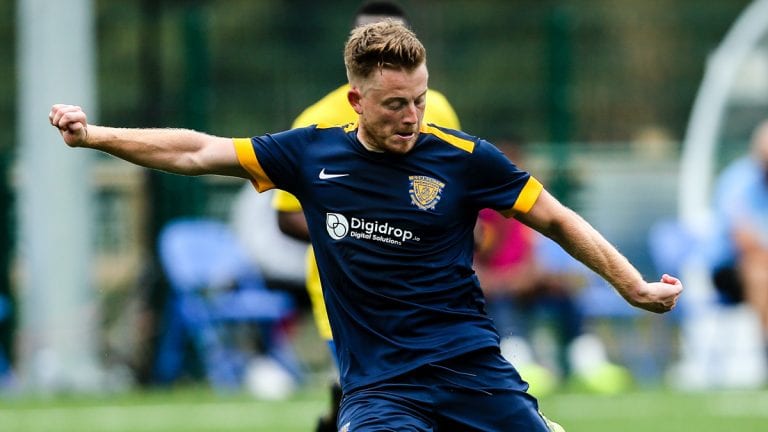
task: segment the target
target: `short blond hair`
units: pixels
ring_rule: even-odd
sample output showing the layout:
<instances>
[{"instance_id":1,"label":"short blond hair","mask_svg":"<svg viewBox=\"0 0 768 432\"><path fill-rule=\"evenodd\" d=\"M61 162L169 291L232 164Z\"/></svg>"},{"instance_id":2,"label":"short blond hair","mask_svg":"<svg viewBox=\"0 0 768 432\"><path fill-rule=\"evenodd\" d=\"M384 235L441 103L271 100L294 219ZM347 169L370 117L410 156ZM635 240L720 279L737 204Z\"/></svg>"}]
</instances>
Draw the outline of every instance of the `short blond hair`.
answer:
<instances>
[{"instance_id":1,"label":"short blond hair","mask_svg":"<svg viewBox=\"0 0 768 432\"><path fill-rule=\"evenodd\" d=\"M384 20L358 27L352 30L344 51L344 60L348 78L351 83L368 78L374 70L386 69L403 69L407 71L412 71L426 61L426 50L415 34L399 21L391 19Z\"/></svg>"}]
</instances>

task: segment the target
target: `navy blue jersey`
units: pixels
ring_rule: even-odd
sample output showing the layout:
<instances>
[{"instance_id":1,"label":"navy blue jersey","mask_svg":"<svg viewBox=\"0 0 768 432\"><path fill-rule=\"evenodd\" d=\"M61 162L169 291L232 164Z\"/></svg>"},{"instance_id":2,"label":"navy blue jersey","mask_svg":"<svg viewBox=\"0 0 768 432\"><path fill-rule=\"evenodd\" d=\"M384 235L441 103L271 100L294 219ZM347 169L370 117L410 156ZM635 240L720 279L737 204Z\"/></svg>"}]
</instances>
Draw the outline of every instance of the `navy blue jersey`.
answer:
<instances>
[{"instance_id":1,"label":"navy blue jersey","mask_svg":"<svg viewBox=\"0 0 768 432\"><path fill-rule=\"evenodd\" d=\"M250 172L259 191L277 187L296 195L304 210L316 256L334 340L336 344L342 384L345 391L396 376L426 364L499 343L498 336L484 309L484 298L472 268L474 226L480 208L491 208L504 212L527 212L541 192L541 184L527 173L518 169L492 144L456 131L425 124L413 149L405 155L367 151L357 139L355 124L344 127L311 126L234 142L241 165Z\"/></svg>"}]
</instances>

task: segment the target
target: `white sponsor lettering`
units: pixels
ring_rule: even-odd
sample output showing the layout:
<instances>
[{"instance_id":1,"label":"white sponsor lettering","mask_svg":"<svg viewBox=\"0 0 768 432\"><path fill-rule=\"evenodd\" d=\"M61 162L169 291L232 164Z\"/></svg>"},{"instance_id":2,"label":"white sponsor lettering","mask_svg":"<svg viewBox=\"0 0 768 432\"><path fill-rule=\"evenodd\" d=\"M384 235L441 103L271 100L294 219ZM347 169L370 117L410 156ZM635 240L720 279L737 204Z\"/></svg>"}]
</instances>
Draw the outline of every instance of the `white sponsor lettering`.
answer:
<instances>
[{"instance_id":1,"label":"white sponsor lettering","mask_svg":"<svg viewBox=\"0 0 768 432\"><path fill-rule=\"evenodd\" d=\"M376 220L367 220L363 218L352 217L348 218L340 213L326 213L326 226L329 236L335 240L340 240L348 236L355 239L366 240L371 240L384 243L399 245L408 240L417 241L421 241L412 231L391 225L389 222L383 222Z\"/></svg>"}]
</instances>

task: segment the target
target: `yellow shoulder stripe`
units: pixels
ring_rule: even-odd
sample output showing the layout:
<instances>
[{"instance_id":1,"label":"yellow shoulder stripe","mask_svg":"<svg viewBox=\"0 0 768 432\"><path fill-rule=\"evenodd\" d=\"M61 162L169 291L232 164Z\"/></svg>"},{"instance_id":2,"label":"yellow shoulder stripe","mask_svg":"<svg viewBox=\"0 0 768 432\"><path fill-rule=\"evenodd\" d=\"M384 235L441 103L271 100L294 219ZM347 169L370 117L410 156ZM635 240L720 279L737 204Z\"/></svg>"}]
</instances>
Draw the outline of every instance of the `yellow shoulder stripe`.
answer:
<instances>
[{"instance_id":1,"label":"yellow shoulder stripe","mask_svg":"<svg viewBox=\"0 0 768 432\"><path fill-rule=\"evenodd\" d=\"M331 128L338 127L342 128L345 132L348 132L353 130L357 128L357 123L355 122L350 122L352 123L341 124L321 123L317 123L316 126L317 129L327 129Z\"/></svg>"},{"instance_id":2,"label":"yellow shoulder stripe","mask_svg":"<svg viewBox=\"0 0 768 432\"><path fill-rule=\"evenodd\" d=\"M527 181L520 193L515 203L512 208L499 212L507 217L511 217L516 213L527 213L533 206L543 190L543 185L535 178L532 175Z\"/></svg>"},{"instance_id":3,"label":"yellow shoulder stripe","mask_svg":"<svg viewBox=\"0 0 768 432\"><path fill-rule=\"evenodd\" d=\"M260 164L253 149L253 146L250 138L234 138L233 140L237 157L240 164L251 175L254 186L260 193L275 187L274 183L267 176Z\"/></svg>"},{"instance_id":4,"label":"yellow shoulder stripe","mask_svg":"<svg viewBox=\"0 0 768 432\"><path fill-rule=\"evenodd\" d=\"M454 146L459 148L469 153L472 153L474 149L475 143L472 141L465 139L446 133L439 129L435 127L431 126L427 124L423 124L421 128L421 133L427 133L432 134Z\"/></svg>"}]
</instances>

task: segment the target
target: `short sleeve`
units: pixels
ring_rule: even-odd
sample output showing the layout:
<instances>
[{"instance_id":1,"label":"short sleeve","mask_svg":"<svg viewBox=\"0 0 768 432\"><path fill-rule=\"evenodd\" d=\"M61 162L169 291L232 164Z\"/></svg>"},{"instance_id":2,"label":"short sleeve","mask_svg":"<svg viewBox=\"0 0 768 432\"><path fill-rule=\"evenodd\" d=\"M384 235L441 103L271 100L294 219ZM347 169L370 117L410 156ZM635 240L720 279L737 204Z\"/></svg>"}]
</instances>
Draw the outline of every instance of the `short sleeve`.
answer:
<instances>
[{"instance_id":1,"label":"short sleeve","mask_svg":"<svg viewBox=\"0 0 768 432\"><path fill-rule=\"evenodd\" d=\"M496 210L508 217L516 213L527 213L533 206L543 190L543 185L529 173L520 169L512 162L497 148L485 140L478 140L471 157L467 181L471 200L478 209L489 208Z\"/></svg>"},{"instance_id":2,"label":"short sleeve","mask_svg":"<svg viewBox=\"0 0 768 432\"><path fill-rule=\"evenodd\" d=\"M235 138L234 143L238 159L241 165L251 176L252 182L258 191L262 192L269 189L278 188L294 193L299 186L298 182L302 156L304 149L311 138L311 132L315 127L293 129L288 131L242 139L243 138Z\"/></svg>"},{"instance_id":3,"label":"short sleeve","mask_svg":"<svg viewBox=\"0 0 768 432\"><path fill-rule=\"evenodd\" d=\"M235 138L234 143L236 154L240 165L250 174L252 183L259 192L263 192L268 190L274 188L274 184L264 171L254 151L251 139L245 138Z\"/></svg>"}]
</instances>

